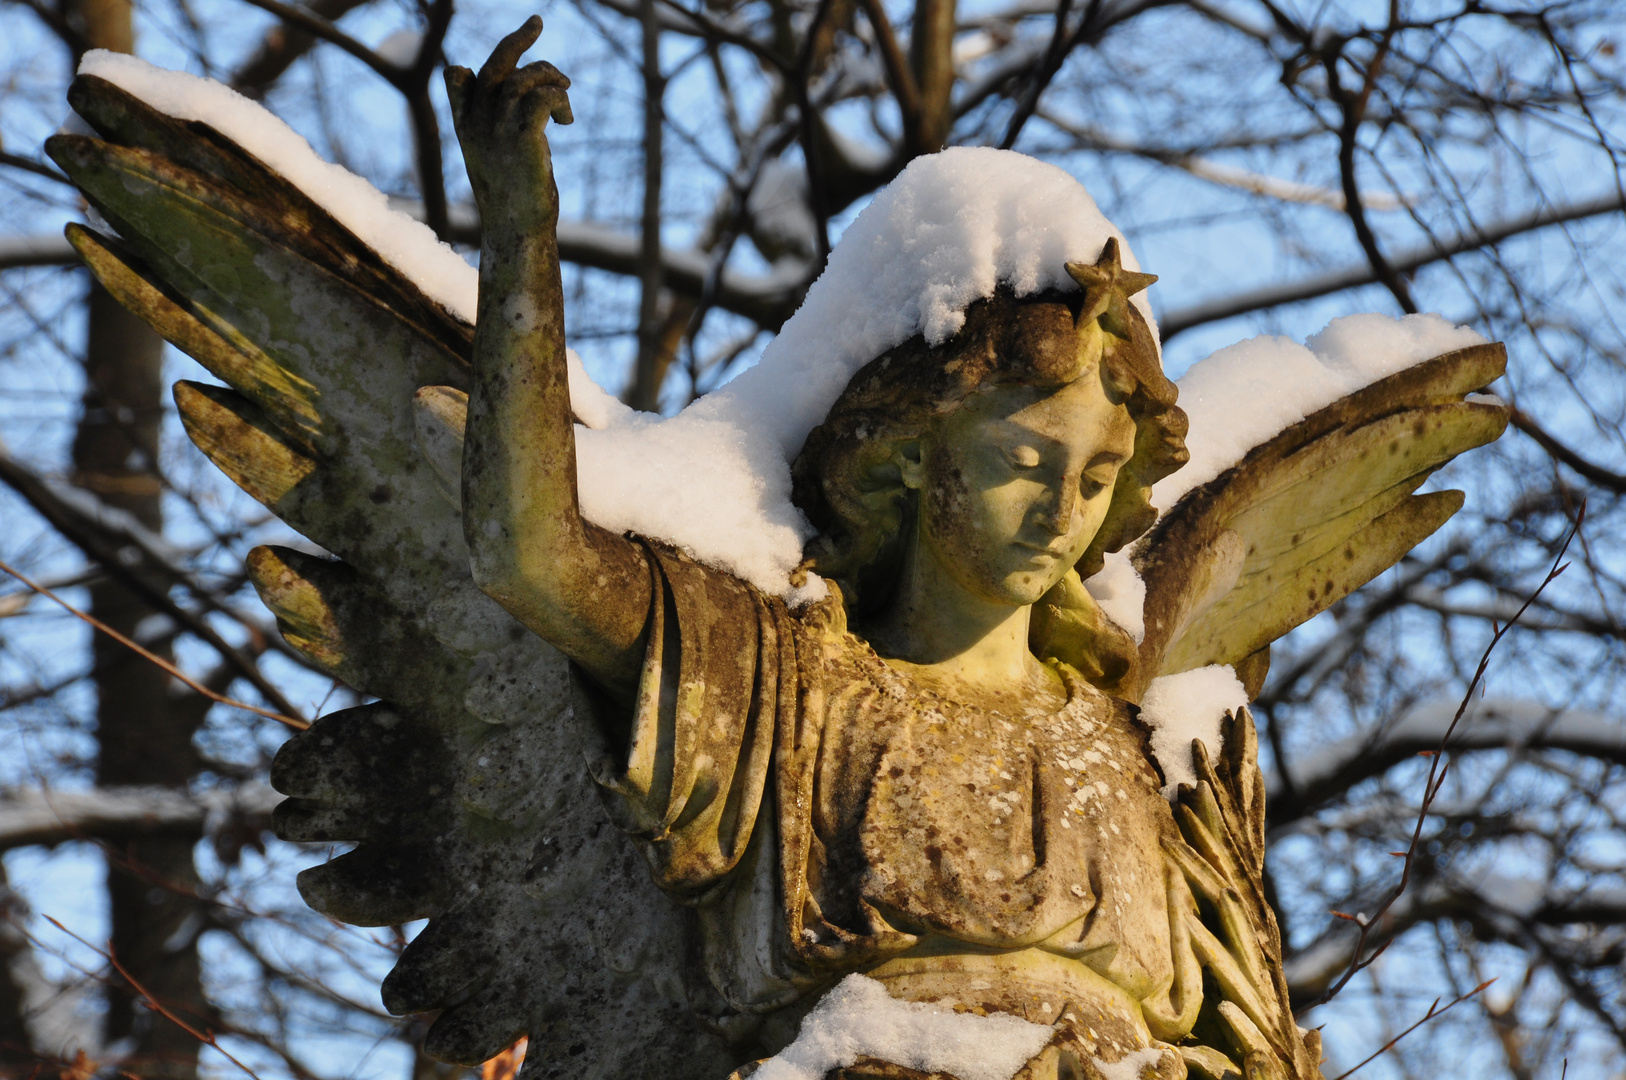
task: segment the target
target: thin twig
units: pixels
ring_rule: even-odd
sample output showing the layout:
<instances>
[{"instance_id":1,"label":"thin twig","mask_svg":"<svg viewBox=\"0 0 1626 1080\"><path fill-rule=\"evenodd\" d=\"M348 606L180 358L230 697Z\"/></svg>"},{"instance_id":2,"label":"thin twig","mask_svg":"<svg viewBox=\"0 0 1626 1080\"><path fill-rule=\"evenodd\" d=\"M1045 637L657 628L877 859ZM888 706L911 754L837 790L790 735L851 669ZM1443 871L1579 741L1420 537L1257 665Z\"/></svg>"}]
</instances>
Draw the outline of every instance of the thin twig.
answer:
<instances>
[{"instance_id":1,"label":"thin twig","mask_svg":"<svg viewBox=\"0 0 1626 1080\"><path fill-rule=\"evenodd\" d=\"M109 963L130 985L152 1009L204 1044L209 1046L221 1054L253 1080L260 1080L258 1074L220 1045L212 1032L196 1028L174 1013L132 976L116 957L110 946L107 950L100 949L75 933L51 916L45 915L45 919L61 931L105 958Z\"/></svg>"},{"instance_id":2,"label":"thin twig","mask_svg":"<svg viewBox=\"0 0 1626 1080\"><path fill-rule=\"evenodd\" d=\"M1033 75L1029 85L1017 105L1000 145L1004 149L1011 149L1022 129L1035 112L1039 99L1061 65L1067 51L1067 22L1073 0L1058 0L1052 36L1041 65ZM1079 27L1087 24L1099 10L1099 0L1093 0Z\"/></svg>"},{"instance_id":3,"label":"thin twig","mask_svg":"<svg viewBox=\"0 0 1626 1080\"><path fill-rule=\"evenodd\" d=\"M243 651L229 643L200 613L188 609L170 598L168 584L154 580L147 568L154 569L175 583L183 584L203 606L242 622L255 636L261 632L202 588L158 549L156 537L95 516L67 503L45 481L0 451L0 481L15 489L42 517L110 576L210 646L251 683L272 707L291 716L299 711ZM133 564L128 564L123 556L127 547L143 555Z\"/></svg>"},{"instance_id":4,"label":"thin twig","mask_svg":"<svg viewBox=\"0 0 1626 1080\"><path fill-rule=\"evenodd\" d=\"M1344 1080L1377 1058L1388 1052L1402 1039L1420 1027L1483 991L1497 979L1493 978L1485 981L1473 989L1459 996L1442 1008L1439 1007L1439 999L1435 999L1425 1016L1396 1035L1371 1055L1333 1080Z\"/></svg>"},{"instance_id":5,"label":"thin twig","mask_svg":"<svg viewBox=\"0 0 1626 1080\"><path fill-rule=\"evenodd\" d=\"M72 182L63 173L49 165L29 157L0 150L0 165L22 170L58 183L71 186Z\"/></svg>"},{"instance_id":6,"label":"thin twig","mask_svg":"<svg viewBox=\"0 0 1626 1080\"><path fill-rule=\"evenodd\" d=\"M817 269L821 272L830 255L829 215L818 157L818 137L819 117L813 107L809 85L813 67L818 34L832 6L832 0L820 0L808 27L796 67L789 80L799 115L799 130L809 187L809 205L815 219L815 230Z\"/></svg>"},{"instance_id":7,"label":"thin twig","mask_svg":"<svg viewBox=\"0 0 1626 1080\"><path fill-rule=\"evenodd\" d=\"M1530 415L1522 410L1514 408L1511 415L1511 425L1524 433L1555 458L1585 478L1618 494L1626 493L1626 476L1605 469L1589 461L1554 437L1537 423Z\"/></svg>"},{"instance_id":8,"label":"thin twig","mask_svg":"<svg viewBox=\"0 0 1626 1080\"><path fill-rule=\"evenodd\" d=\"M0 560L0 570L17 579L30 589L52 601L70 613L162 669L198 693L218 703L242 709L279 722L298 730L306 730L310 725L308 721L269 710L222 695L186 675L172 664L89 614L77 609L50 590L38 584L5 562Z\"/></svg>"},{"instance_id":9,"label":"thin twig","mask_svg":"<svg viewBox=\"0 0 1626 1080\"><path fill-rule=\"evenodd\" d=\"M1346 213L1375 276L1391 293L1404 312L1416 313L1418 309L1407 284L1385 255L1367 219L1356 171L1359 132L1366 119L1368 103L1389 50L1399 19L1399 0L1390 0L1389 24L1380 39L1374 56L1367 66L1359 91L1348 91L1340 84L1339 63L1344 57L1343 48L1349 41L1335 38L1322 56L1330 93L1342 112L1338 160Z\"/></svg>"},{"instance_id":10,"label":"thin twig","mask_svg":"<svg viewBox=\"0 0 1626 1080\"><path fill-rule=\"evenodd\" d=\"M1378 281L1368 260L1360 265L1203 302L1186 309L1172 311L1159 321L1160 334L1165 342L1182 331L1208 323L1317 298L1350 289L1363 287ZM1545 207L1519 217L1487 225L1448 240L1431 240L1425 245L1389 256L1388 263L1396 273L1406 275L1429 265L1494 246L1512 238L1537 230L1626 210L1626 199L1614 193L1579 203Z\"/></svg>"},{"instance_id":11,"label":"thin twig","mask_svg":"<svg viewBox=\"0 0 1626 1080\"><path fill-rule=\"evenodd\" d=\"M862 6L876 36L876 43L882 59L885 72L902 116L906 145L915 146L919 144L922 110L919 90L906 58L880 0L862 0ZM1061 0L1065 5L1070 0ZM919 153L930 151L914 150Z\"/></svg>"},{"instance_id":12,"label":"thin twig","mask_svg":"<svg viewBox=\"0 0 1626 1080\"><path fill-rule=\"evenodd\" d=\"M1446 758L1449 741L1466 713L1475 692L1484 677L1494 650L1551 583L1570 565L1562 560L1579 532L1585 519L1586 505L1584 501L1579 506L1573 526L1563 542L1547 575L1506 624L1496 626L1452 720L1430 758L1430 767L1412 836L1406 851L1400 881L1391 894L1371 917L1365 918L1333 912L1335 916L1355 922L1360 928L1348 969L1318 998L1304 1007L1308 1008L1328 1002L1359 972L1374 963L1396 939L1391 937L1366 956L1362 955L1371 932L1404 893L1410 882L1429 812L1443 785L1449 765Z\"/></svg>"}]
</instances>

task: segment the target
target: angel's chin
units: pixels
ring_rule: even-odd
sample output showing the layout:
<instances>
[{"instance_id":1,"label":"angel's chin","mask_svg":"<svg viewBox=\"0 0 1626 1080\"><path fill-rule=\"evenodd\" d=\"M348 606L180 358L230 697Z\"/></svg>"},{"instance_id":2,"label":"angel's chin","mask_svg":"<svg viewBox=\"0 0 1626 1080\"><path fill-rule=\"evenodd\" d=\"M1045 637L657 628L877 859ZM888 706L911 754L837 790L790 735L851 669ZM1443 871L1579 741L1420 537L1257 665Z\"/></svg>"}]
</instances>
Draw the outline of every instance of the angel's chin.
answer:
<instances>
[{"instance_id":1,"label":"angel's chin","mask_svg":"<svg viewBox=\"0 0 1626 1080\"><path fill-rule=\"evenodd\" d=\"M1029 606L1035 603L1047 593L1061 576L1054 565L1040 568L1018 570L1008 574L996 585L995 595L989 597L1014 606Z\"/></svg>"}]
</instances>

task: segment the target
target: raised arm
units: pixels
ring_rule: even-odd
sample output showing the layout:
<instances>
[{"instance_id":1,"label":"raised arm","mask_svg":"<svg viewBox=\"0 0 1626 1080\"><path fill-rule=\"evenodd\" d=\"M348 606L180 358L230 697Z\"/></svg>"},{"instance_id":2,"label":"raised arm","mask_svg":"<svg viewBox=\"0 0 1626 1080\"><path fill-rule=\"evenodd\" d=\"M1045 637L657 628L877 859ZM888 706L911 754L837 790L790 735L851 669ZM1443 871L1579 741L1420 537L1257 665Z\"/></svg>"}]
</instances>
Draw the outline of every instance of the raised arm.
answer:
<instances>
[{"instance_id":1,"label":"raised arm","mask_svg":"<svg viewBox=\"0 0 1626 1080\"><path fill-rule=\"evenodd\" d=\"M641 547L582 519L578 502L576 453L565 356L562 287L556 241L558 198L544 129L549 119L569 123L568 79L546 62L515 67L542 30L542 20L535 16L499 44L477 77L466 68L448 67L445 81L482 225L479 303L462 475L465 531L476 583L524 624L562 650L616 696L631 696L642 658L642 640L650 602L650 576Z\"/></svg>"}]
</instances>

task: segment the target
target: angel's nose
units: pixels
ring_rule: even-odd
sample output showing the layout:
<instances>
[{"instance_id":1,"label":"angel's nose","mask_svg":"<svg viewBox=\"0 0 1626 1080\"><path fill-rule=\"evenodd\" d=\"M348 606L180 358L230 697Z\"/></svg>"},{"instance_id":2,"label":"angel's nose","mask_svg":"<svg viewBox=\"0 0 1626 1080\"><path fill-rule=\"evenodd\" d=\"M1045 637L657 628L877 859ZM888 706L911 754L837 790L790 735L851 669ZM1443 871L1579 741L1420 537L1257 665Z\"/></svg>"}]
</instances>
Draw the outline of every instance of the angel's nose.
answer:
<instances>
[{"instance_id":1,"label":"angel's nose","mask_svg":"<svg viewBox=\"0 0 1626 1080\"><path fill-rule=\"evenodd\" d=\"M1067 533L1070 529L1077 505L1079 494L1076 484L1063 482L1050 492L1050 496L1037 510L1037 520L1040 525L1053 535L1059 536Z\"/></svg>"}]
</instances>

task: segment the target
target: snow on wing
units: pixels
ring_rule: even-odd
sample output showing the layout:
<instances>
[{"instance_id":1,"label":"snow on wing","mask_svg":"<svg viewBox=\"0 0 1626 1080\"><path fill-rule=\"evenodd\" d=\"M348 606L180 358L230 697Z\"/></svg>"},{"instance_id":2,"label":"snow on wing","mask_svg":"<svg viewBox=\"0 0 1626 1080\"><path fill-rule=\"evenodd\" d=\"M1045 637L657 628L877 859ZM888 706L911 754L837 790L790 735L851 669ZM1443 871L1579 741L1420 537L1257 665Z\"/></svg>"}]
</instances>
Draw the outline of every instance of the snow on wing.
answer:
<instances>
[{"instance_id":1,"label":"snow on wing","mask_svg":"<svg viewBox=\"0 0 1626 1080\"><path fill-rule=\"evenodd\" d=\"M211 128L166 117L108 82L80 77L70 101L102 137L55 136L48 151L118 233L118 239L73 226L70 239L107 289L228 386L179 383L174 394L188 435L240 486L337 559L269 547L252 552L249 573L288 641L332 675L380 702L324 717L284 746L273 767L273 784L290 797L275 813L279 835L303 843L357 842L354 850L300 875L300 891L317 910L362 926L430 919L383 986L386 1005L397 1013L442 1009L425 1047L444 1059L475 1065L530 1033L528 1075L630 1076L649 1055L688 1063L697 1078L727 1073L719 1041L693 1025L682 985L689 924L657 891L633 843L609 825L579 752L566 661L472 584L447 449L456 445L473 328L446 311L274 171ZM570 1053L585 1044L603 1050L596 1063Z\"/></svg>"},{"instance_id":2,"label":"snow on wing","mask_svg":"<svg viewBox=\"0 0 1626 1080\"><path fill-rule=\"evenodd\" d=\"M1135 548L1132 559L1146 583L1146 635L1142 645L1135 698L1153 678L1217 664L1234 665L1252 696L1262 680L1270 643L1368 582L1441 526L1463 503L1461 491L1413 494L1431 474L1462 452L1495 440L1507 426L1509 409L1493 400L1464 400L1504 374L1507 353L1501 344L1487 344L1456 350L1390 375L1321 409L1256 447L1228 470L1182 497Z\"/></svg>"}]
</instances>

